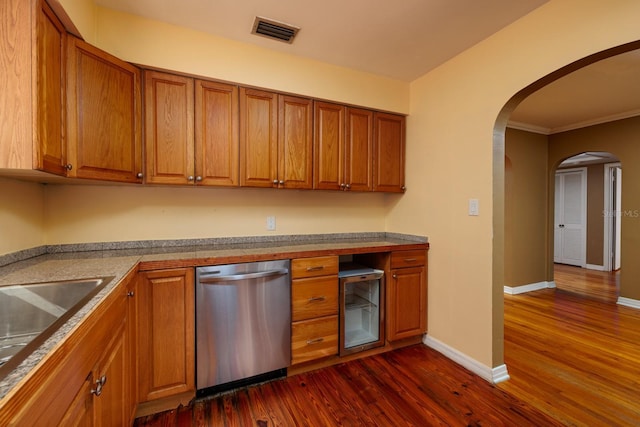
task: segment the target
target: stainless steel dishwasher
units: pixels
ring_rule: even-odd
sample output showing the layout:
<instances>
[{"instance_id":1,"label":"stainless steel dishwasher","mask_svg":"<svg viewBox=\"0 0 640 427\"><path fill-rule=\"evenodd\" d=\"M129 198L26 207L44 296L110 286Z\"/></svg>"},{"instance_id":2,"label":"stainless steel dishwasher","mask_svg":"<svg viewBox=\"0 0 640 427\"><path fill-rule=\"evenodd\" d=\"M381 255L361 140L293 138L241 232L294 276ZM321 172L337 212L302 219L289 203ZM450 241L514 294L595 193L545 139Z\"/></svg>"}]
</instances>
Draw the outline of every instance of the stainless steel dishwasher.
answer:
<instances>
[{"instance_id":1,"label":"stainless steel dishwasher","mask_svg":"<svg viewBox=\"0 0 640 427\"><path fill-rule=\"evenodd\" d=\"M286 369L290 363L290 327L291 321L289 260L200 267L196 268L196 385L198 397L286 375Z\"/></svg>"}]
</instances>

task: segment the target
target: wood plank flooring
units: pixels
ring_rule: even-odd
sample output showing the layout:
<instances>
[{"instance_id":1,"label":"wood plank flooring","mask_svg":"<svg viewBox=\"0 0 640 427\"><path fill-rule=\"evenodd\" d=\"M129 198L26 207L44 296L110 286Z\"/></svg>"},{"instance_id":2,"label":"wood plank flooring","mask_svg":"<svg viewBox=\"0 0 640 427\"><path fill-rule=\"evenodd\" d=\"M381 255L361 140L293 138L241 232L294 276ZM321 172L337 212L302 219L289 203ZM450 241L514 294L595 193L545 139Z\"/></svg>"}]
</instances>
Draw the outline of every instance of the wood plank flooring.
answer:
<instances>
[{"instance_id":1,"label":"wood plank flooring","mask_svg":"<svg viewBox=\"0 0 640 427\"><path fill-rule=\"evenodd\" d=\"M419 344L413 346L353 361L240 390L212 399L194 402L191 406L135 420L137 426L347 426L557 426L561 425L526 403L514 398L426 346Z\"/></svg>"},{"instance_id":2,"label":"wood plank flooring","mask_svg":"<svg viewBox=\"0 0 640 427\"><path fill-rule=\"evenodd\" d=\"M556 276L557 290L549 289L518 295L505 295L505 359L511 379L497 387L529 403L565 425L574 426L640 426L640 311L615 304L613 296L616 273L599 273L590 279L595 273L561 266ZM574 278L583 275L584 284L577 286L563 286L565 277ZM581 295L578 288L588 290ZM609 280L602 279L609 275Z\"/></svg>"},{"instance_id":3,"label":"wood plank flooring","mask_svg":"<svg viewBox=\"0 0 640 427\"><path fill-rule=\"evenodd\" d=\"M605 272L593 270L561 264L554 264L554 280L558 289L606 302L616 303L619 293L619 271L615 272Z\"/></svg>"}]
</instances>

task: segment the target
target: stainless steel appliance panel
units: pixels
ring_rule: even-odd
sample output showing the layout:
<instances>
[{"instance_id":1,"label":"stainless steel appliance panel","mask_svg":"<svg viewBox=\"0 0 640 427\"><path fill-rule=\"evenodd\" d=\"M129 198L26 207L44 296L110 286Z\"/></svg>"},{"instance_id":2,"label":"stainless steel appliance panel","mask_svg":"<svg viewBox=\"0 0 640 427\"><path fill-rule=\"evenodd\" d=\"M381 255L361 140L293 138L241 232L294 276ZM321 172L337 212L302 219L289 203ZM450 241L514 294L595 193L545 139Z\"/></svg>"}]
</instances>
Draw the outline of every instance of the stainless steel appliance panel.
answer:
<instances>
[{"instance_id":1,"label":"stainless steel appliance panel","mask_svg":"<svg viewBox=\"0 0 640 427\"><path fill-rule=\"evenodd\" d=\"M196 342L197 360L196 385L198 390L236 381L288 367L290 363L290 285L289 260L283 260L196 268Z\"/></svg>"}]
</instances>

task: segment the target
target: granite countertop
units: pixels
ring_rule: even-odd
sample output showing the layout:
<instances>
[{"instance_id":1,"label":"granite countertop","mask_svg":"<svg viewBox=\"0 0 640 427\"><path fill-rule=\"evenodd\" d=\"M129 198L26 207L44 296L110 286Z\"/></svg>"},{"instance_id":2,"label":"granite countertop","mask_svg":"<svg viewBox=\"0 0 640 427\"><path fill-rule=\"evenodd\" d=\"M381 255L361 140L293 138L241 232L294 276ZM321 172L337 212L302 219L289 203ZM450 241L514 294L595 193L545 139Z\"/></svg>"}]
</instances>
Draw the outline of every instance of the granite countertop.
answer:
<instances>
[{"instance_id":1,"label":"granite countertop","mask_svg":"<svg viewBox=\"0 0 640 427\"><path fill-rule=\"evenodd\" d=\"M5 377L0 379L0 399L4 398L10 390L26 378L31 370L51 351L114 289L133 268L147 269L182 267L251 261L267 259L283 259L304 256L305 252L313 252L314 256L325 253L337 255L392 250L396 247L409 248L428 248L426 237L388 233L350 233L344 234L201 239L191 240L130 242L48 246L0 257L0 286L113 276L113 280L75 314L35 351Z\"/></svg>"}]
</instances>

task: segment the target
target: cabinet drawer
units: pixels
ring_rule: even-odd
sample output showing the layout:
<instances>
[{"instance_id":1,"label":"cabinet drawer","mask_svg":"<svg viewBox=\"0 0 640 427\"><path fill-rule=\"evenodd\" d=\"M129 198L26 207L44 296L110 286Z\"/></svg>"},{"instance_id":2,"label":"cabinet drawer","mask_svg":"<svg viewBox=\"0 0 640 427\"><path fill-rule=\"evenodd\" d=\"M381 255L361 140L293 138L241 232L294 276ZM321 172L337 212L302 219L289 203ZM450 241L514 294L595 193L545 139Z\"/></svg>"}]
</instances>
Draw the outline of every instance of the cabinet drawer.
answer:
<instances>
[{"instance_id":1,"label":"cabinet drawer","mask_svg":"<svg viewBox=\"0 0 640 427\"><path fill-rule=\"evenodd\" d=\"M293 280L292 287L292 320L296 321L336 314L338 314L338 279L334 276L326 276L326 277L299 279Z\"/></svg>"},{"instance_id":2,"label":"cabinet drawer","mask_svg":"<svg viewBox=\"0 0 640 427\"><path fill-rule=\"evenodd\" d=\"M321 276L330 275L337 275L339 262L337 256L328 256L324 257L318 257L294 259L291 264L292 279Z\"/></svg>"},{"instance_id":3,"label":"cabinet drawer","mask_svg":"<svg viewBox=\"0 0 640 427\"><path fill-rule=\"evenodd\" d=\"M292 365L324 357L338 354L338 315L292 323Z\"/></svg>"},{"instance_id":4,"label":"cabinet drawer","mask_svg":"<svg viewBox=\"0 0 640 427\"><path fill-rule=\"evenodd\" d=\"M426 251L422 250L411 250L407 251L400 251L392 252L391 257L391 269L410 267L417 266L421 266L425 265L426 261Z\"/></svg>"}]
</instances>

